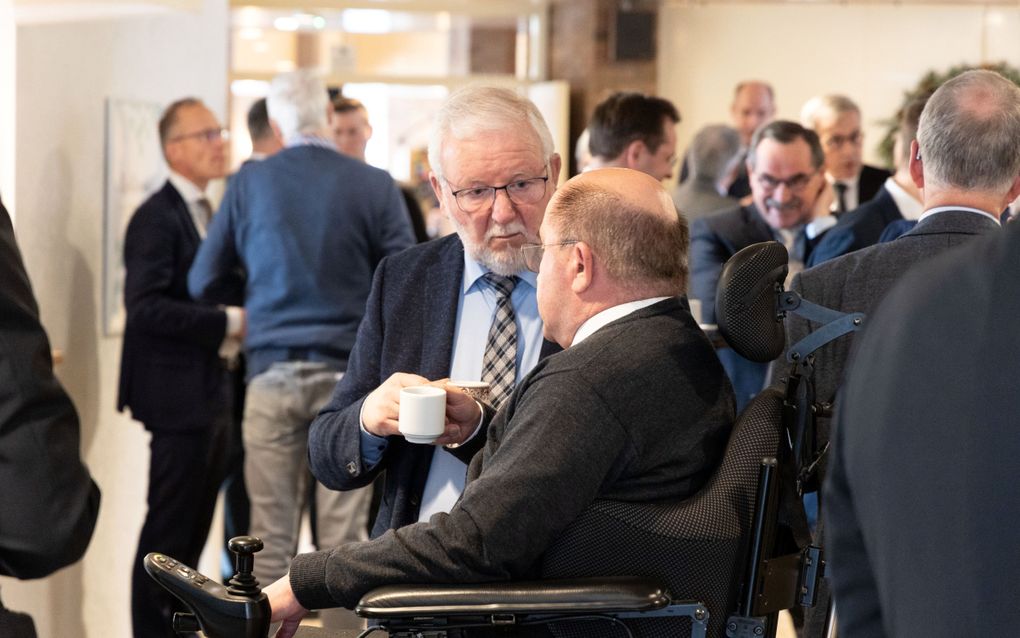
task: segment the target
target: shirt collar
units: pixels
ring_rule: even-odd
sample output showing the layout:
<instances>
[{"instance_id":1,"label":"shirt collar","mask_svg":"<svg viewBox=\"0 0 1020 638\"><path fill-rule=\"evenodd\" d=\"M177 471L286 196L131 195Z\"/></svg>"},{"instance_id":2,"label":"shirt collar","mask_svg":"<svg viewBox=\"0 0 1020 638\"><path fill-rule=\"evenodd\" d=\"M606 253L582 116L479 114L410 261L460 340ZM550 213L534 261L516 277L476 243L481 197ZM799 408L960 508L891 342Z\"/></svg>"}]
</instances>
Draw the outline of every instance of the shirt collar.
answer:
<instances>
[{"instance_id":1,"label":"shirt collar","mask_svg":"<svg viewBox=\"0 0 1020 638\"><path fill-rule=\"evenodd\" d=\"M664 296L632 301L605 309L589 318L578 328L571 343L571 347L577 345L603 327L636 311L669 298Z\"/></svg>"},{"instance_id":2,"label":"shirt collar","mask_svg":"<svg viewBox=\"0 0 1020 638\"><path fill-rule=\"evenodd\" d=\"M284 145L288 148L299 146L316 146L330 149L336 151L337 147L334 141L319 134L297 134Z\"/></svg>"},{"instance_id":3,"label":"shirt collar","mask_svg":"<svg viewBox=\"0 0 1020 638\"><path fill-rule=\"evenodd\" d=\"M171 169L169 171L168 180L189 206L202 199L208 199L206 193L200 189L193 182Z\"/></svg>"},{"instance_id":4,"label":"shirt collar","mask_svg":"<svg viewBox=\"0 0 1020 638\"><path fill-rule=\"evenodd\" d=\"M837 179L826 172L825 177L827 181L830 185L834 184L837 182L847 185L848 190L856 190L860 176L860 172L852 178L846 179Z\"/></svg>"},{"instance_id":5,"label":"shirt collar","mask_svg":"<svg viewBox=\"0 0 1020 638\"><path fill-rule=\"evenodd\" d=\"M470 256L466 250L464 252L464 271L462 295L466 295L473 287L483 285L478 281L487 273L491 271ZM537 287L537 274L526 270L516 274L520 281L528 283L533 289Z\"/></svg>"},{"instance_id":6,"label":"shirt collar","mask_svg":"<svg viewBox=\"0 0 1020 638\"><path fill-rule=\"evenodd\" d=\"M986 211L970 207L960 206L942 206L940 207L932 208L925 211L918 220L919 222L933 215L948 211L962 211L981 215L993 220L997 225L1001 225L999 218Z\"/></svg>"},{"instance_id":7,"label":"shirt collar","mask_svg":"<svg viewBox=\"0 0 1020 638\"><path fill-rule=\"evenodd\" d=\"M923 204L916 199L897 183L893 177L888 177L883 186L889 193L904 219L911 220L916 220L921 216L924 211Z\"/></svg>"}]
</instances>

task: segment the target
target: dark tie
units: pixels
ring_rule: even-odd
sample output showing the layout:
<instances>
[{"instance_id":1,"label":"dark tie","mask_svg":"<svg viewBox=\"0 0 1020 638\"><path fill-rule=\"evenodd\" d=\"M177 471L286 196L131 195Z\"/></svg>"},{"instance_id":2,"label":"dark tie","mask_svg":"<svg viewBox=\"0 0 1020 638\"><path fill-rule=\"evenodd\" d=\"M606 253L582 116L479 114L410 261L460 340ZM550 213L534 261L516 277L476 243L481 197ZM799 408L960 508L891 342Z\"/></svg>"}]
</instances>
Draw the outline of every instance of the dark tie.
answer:
<instances>
[{"instance_id":1,"label":"dark tie","mask_svg":"<svg viewBox=\"0 0 1020 638\"><path fill-rule=\"evenodd\" d=\"M838 215L847 212L846 197L846 192L848 187L845 183L835 182L833 185L836 191L837 197L837 205L836 214Z\"/></svg>"},{"instance_id":2,"label":"dark tie","mask_svg":"<svg viewBox=\"0 0 1020 638\"><path fill-rule=\"evenodd\" d=\"M208 227L212 215L212 211L210 203L208 199L204 197L196 200L196 208L198 212L198 217L202 226L200 231L205 231Z\"/></svg>"},{"instance_id":3,"label":"dark tie","mask_svg":"<svg viewBox=\"0 0 1020 638\"><path fill-rule=\"evenodd\" d=\"M497 299L496 311L490 329L483 359L482 380L489 382L493 405L498 409L509 396L514 388L517 347L517 334L514 311L510 297L517 281L517 277L506 277L487 272L483 277L496 293Z\"/></svg>"}]
</instances>

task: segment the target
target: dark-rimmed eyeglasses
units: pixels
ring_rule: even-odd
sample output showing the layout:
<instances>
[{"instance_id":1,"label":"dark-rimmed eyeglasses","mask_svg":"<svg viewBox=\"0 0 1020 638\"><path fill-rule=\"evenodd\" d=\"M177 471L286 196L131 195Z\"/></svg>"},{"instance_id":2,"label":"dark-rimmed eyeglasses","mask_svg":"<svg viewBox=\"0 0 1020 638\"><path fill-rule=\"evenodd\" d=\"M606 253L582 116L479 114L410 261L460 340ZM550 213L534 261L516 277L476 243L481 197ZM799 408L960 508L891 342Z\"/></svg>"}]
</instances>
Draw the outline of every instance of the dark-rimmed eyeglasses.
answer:
<instances>
[{"instance_id":1,"label":"dark-rimmed eyeglasses","mask_svg":"<svg viewBox=\"0 0 1020 638\"><path fill-rule=\"evenodd\" d=\"M825 137L822 141L823 146L831 150L836 150L842 148L846 143L852 146L856 146L862 143L863 139L863 134L860 130L856 130L847 135L833 135Z\"/></svg>"},{"instance_id":2,"label":"dark-rimmed eyeglasses","mask_svg":"<svg viewBox=\"0 0 1020 638\"><path fill-rule=\"evenodd\" d=\"M175 136L167 140L170 142L175 142L191 138L197 138L205 142L210 143L222 140L224 141L229 140L230 135L228 129L214 128L210 128L194 132Z\"/></svg>"},{"instance_id":3,"label":"dark-rimmed eyeglasses","mask_svg":"<svg viewBox=\"0 0 1020 638\"><path fill-rule=\"evenodd\" d=\"M513 181L501 186L477 186L456 190L452 190L453 185L448 181L452 194L456 200L459 208L464 212L470 214L489 208L494 204L497 191L503 190L512 203L520 205L536 203L544 196L549 176L543 176Z\"/></svg>"},{"instance_id":4,"label":"dark-rimmed eyeglasses","mask_svg":"<svg viewBox=\"0 0 1020 638\"><path fill-rule=\"evenodd\" d=\"M808 174L804 173L797 174L787 179L780 179L764 173L755 173L755 176L759 183L766 191L771 192L778 188L781 184L791 191L799 191L804 189L808 184L815 173Z\"/></svg>"},{"instance_id":5,"label":"dark-rimmed eyeglasses","mask_svg":"<svg viewBox=\"0 0 1020 638\"><path fill-rule=\"evenodd\" d=\"M559 242L543 244L528 243L521 246L520 250L523 256L526 268L530 271L537 273L539 272L539 268L543 258L545 247L564 246L578 243L581 240L565 240Z\"/></svg>"}]
</instances>

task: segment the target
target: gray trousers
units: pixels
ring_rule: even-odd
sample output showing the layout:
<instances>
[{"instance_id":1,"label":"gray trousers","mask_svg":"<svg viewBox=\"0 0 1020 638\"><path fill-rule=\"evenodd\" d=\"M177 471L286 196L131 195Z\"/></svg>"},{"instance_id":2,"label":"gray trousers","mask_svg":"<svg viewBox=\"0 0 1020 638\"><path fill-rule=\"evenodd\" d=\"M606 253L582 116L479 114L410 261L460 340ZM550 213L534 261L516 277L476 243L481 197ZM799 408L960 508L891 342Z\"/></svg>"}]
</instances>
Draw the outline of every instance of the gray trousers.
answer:
<instances>
[{"instance_id":1,"label":"gray trousers","mask_svg":"<svg viewBox=\"0 0 1020 638\"><path fill-rule=\"evenodd\" d=\"M328 401L342 374L319 362L294 361L275 363L266 371L252 378L248 385L243 427L245 481L251 503L251 534L262 539L266 547L256 556L254 573L262 587L267 586L285 575L296 552L301 518L312 478L308 466L308 428L317 413ZM348 492L332 491L317 483L315 490L318 540L322 550L348 542L368 539L366 528L371 489L365 488Z\"/></svg>"}]
</instances>

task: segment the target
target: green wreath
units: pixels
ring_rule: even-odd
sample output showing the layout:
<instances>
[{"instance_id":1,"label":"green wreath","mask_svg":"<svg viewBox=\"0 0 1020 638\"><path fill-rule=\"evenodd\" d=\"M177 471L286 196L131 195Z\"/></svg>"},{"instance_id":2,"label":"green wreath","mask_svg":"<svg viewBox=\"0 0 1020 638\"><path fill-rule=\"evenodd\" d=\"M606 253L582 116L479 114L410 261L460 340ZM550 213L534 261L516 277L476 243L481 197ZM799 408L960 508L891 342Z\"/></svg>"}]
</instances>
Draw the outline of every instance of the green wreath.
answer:
<instances>
[{"instance_id":1,"label":"green wreath","mask_svg":"<svg viewBox=\"0 0 1020 638\"><path fill-rule=\"evenodd\" d=\"M878 152L887 166L894 167L893 148L899 122L907 105L915 99L930 96L941 84L966 71L976 69L982 69L995 71L1020 86L1020 71L1004 62L994 64L970 65L961 65L955 66L942 73L931 71L924 75L916 87L904 93L904 98L900 107L892 118L883 122L888 129L878 147Z\"/></svg>"}]
</instances>

